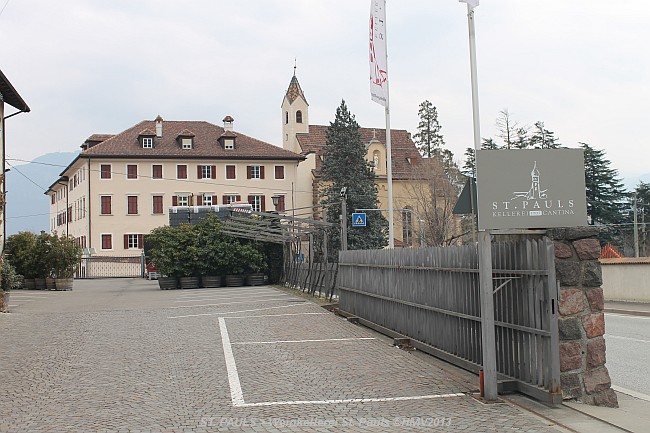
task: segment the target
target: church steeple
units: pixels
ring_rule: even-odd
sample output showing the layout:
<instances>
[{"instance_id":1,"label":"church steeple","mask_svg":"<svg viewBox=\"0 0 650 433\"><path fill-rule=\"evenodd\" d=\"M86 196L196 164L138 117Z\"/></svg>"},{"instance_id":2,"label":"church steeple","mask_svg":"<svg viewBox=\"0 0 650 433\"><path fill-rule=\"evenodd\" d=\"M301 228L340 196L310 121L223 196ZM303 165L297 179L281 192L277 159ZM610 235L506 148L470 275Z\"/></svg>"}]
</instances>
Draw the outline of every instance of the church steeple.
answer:
<instances>
[{"instance_id":1,"label":"church steeple","mask_svg":"<svg viewBox=\"0 0 650 433\"><path fill-rule=\"evenodd\" d=\"M309 133L308 106L304 93L301 88L295 73L296 67L294 64L294 73L292 77L282 103L282 130L283 136L282 138L283 148L298 153L302 151L295 134L304 133Z\"/></svg>"}]
</instances>

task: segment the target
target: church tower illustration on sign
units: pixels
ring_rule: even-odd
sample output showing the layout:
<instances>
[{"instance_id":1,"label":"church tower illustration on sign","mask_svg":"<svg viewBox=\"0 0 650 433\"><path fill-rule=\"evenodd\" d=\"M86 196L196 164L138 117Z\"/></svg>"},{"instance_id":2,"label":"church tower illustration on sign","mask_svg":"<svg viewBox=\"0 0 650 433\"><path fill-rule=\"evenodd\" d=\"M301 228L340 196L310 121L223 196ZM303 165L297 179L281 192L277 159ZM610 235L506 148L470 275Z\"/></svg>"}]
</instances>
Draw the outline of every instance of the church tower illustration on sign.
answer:
<instances>
[{"instance_id":1,"label":"church tower illustration on sign","mask_svg":"<svg viewBox=\"0 0 650 433\"><path fill-rule=\"evenodd\" d=\"M537 163L535 160L534 166L531 172L531 186L529 190L524 192L514 192L514 196L513 199L519 198L523 198L527 200L542 199L546 199L547 195L546 193L547 189L542 190L540 186L540 173L537 167Z\"/></svg>"}]
</instances>

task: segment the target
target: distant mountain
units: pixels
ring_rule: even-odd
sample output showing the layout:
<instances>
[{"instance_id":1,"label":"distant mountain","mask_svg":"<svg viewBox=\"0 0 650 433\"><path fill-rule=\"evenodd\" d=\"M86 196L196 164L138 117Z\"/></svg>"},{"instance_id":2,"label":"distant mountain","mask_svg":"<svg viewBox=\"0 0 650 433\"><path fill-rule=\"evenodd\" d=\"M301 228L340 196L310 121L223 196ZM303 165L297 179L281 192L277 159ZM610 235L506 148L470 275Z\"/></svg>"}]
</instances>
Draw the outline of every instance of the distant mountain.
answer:
<instances>
[{"instance_id":1,"label":"distant mountain","mask_svg":"<svg viewBox=\"0 0 650 433\"><path fill-rule=\"evenodd\" d=\"M37 233L42 230L49 231L49 198L43 194L51 184L58 179L59 175L70 162L77 156L78 152L61 152L59 153L51 153L40 156L29 163L20 165L14 161L8 160L7 166L10 170L7 174L6 182L7 196L7 219L6 224L7 236L23 231L31 231Z\"/></svg>"}]
</instances>

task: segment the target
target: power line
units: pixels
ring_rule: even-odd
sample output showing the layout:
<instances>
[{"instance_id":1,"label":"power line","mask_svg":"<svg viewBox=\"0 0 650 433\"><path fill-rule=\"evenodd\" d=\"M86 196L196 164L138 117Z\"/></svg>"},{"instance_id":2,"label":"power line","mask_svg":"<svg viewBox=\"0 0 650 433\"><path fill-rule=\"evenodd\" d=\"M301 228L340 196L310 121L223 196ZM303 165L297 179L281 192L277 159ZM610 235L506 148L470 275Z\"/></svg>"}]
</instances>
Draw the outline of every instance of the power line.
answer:
<instances>
[{"instance_id":1,"label":"power line","mask_svg":"<svg viewBox=\"0 0 650 433\"><path fill-rule=\"evenodd\" d=\"M1 16L9 2L11 1L9 0L7 0L4 5L0 11L0 16Z\"/></svg>"},{"instance_id":2,"label":"power line","mask_svg":"<svg viewBox=\"0 0 650 433\"><path fill-rule=\"evenodd\" d=\"M47 189L41 186L34 181L19 170L13 165L11 163L7 162L8 165L10 166L18 173L40 189L44 191L48 190Z\"/></svg>"},{"instance_id":3,"label":"power line","mask_svg":"<svg viewBox=\"0 0 650 433\"><path fill-rule=\"evenodd\" d=\"M43 213L39 214L24 215L16 216L8 216L5 218L10 219L23 218L41 216L49 216L49 213Z\"/></svg>"}]
</instances>

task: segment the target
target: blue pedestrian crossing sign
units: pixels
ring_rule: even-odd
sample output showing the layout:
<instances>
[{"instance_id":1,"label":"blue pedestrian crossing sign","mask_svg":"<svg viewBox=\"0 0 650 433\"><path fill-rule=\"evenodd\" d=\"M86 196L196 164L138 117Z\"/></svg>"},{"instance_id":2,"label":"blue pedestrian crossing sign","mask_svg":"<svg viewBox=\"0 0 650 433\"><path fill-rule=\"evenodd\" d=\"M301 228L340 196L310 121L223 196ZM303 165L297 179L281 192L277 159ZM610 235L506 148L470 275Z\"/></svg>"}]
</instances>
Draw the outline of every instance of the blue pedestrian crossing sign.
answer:
<instances>
[{"instance_id":1,"label":"blue pedestrian crossing sign","mask_svg":"<svg viewBox=\"0 0 650 433\"><path fill-rule=\"evenodd\" d=\"M352 216L352 227L365 227L366 225L366 213L353 213Z\"/></svg>"}]
</instances>

